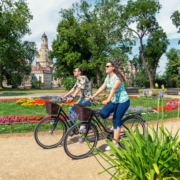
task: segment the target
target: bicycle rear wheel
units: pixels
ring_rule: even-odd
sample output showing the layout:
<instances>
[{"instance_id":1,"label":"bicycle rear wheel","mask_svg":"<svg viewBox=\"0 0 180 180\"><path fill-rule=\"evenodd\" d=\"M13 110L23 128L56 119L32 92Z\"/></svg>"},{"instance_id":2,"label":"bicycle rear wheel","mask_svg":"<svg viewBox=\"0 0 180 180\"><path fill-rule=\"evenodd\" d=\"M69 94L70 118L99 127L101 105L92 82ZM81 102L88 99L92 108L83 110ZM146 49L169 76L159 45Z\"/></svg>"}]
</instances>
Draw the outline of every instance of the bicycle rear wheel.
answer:
<instances>
[{"instance_id":1,"label":"bicycle rear wheel","mask_svg":"<svg viewBox=\"0 0 180 180\"><path fill-rule=\"evenodd\" d=\"M98 132L96 126L93 124L88 125L90 124L83 122L85 123L79 123L77 126L76 124L71 127L66 134L64 140L64 149L67 155L72 158L75 159L81 159L86 157L91 153L93 149L88 146L88 144L82 134L79 130L82 125L85 130L84 135L89 143L94 147L96 146L98 138Z\"/></svg>"},{"instance_id":2,"label":"bicycle rear wheel","mask_svg":"<svg viewBox=\"0 0 180 180\"><path fill-rule=\"evenodd\" d=\"M63 136L64 136L67 130L67 128L64 122L61 120L60 119L56 120L57 119L53 117L49 117L40 121L37 125L35 129L34 136L36 141L38 145L46 149L54 148L61 144L62 140L63 140Z\"/></svg>"},{"instance_id":3,"label":"bicycle rear wheel","mask_svg":"<svg viewBox=\"0 0 180 180\"><path fill-rule=\"evenodd\" d=\"M136 135L135 128L136 130L136 125L141 135L144 136L145 132L145 126L143 121L137 118L128 118L123 120L122 121L121 126L120 141L119 145L123 148L125 148L125 147L122 142L121 137L123 137L128 143L128 138L126 134L124 133L126 132L130 132L129 129L131 129Z\"/></svg>"}]
</instances>

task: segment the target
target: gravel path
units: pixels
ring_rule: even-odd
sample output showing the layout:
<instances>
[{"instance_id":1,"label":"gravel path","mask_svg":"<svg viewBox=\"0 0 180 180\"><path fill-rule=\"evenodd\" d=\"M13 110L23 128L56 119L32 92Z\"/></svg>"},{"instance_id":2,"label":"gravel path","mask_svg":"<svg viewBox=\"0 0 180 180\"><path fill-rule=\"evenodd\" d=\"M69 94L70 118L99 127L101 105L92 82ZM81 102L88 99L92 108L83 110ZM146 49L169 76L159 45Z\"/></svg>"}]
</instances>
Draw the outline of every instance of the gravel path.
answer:
<instances>
[{"instance_id":1,"label":"gravel path","mask_svg":"<svg viewBox=\"0 0 180 180\"><path fill-rule=\"evenodd\" d=\"M66 155L62 146L53 149L47 150L43 149L37 145L32 134L31 135L11 136L0 136L0 180L10 180L8 179L17 180L108 180L110 177L108 173L104 173L98 176L98 172L100 172L103 170L94 157L90 156L87 158L79 160L73 160ZM164 127L171 131L172 130L173 136L176 132L177 126L180 127L177 123L177 117L176 119L164 122ZM107 146L104 140L100 140L96 146L102 150ZM97 155L98 159L102 162L104 166L108 167L106 163Z\"/></svg>"},{"instance_id":2,"label":"gravel path","mask_svg":"<svg viewBox=\"0 0 180 180\"><path fill-rule=\"evenodd\" d=\"M8 179L17 180L77 180L102 180L109 179L109 176L106 172L100 175L97 174L103 170L96 160L93 156L84 159L78 160L73 160L66 155L62 146L53 149L47 150L43 149L37 145L32 135L29 136L17 137L10 137L9 139L7 135L5 138L0 138L0 160L1 164L0 169L0 180L10 180ZM97 147L103 149L106 147L104 139L98 142Z\"/></svg>"}]
</instances>

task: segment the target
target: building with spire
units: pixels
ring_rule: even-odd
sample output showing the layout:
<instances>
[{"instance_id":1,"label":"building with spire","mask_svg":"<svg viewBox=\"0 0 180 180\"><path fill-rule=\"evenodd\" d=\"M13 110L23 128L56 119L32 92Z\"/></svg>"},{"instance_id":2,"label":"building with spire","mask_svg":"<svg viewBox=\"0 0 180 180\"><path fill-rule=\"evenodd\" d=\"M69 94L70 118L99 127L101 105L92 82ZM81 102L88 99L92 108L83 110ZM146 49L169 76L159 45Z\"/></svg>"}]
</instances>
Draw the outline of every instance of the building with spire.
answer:
<instances>
[{"instance_id":1,"label":"building with spire","mask_svg":"<svg viewBox=\"0 0 180 180\"><path fill-rule=\"evenodd\" d=\"M41 43L41 47L38 52L38 54L36 58L36 62L35 66L45 67L46 68L50 70L51 71L52 71L53 61L54 60L49 59L48 56L49 49L48 48L48 39L45 33L45 31L43 35L42 34Z\"/></svg>"},{"instance_id":2,"label":"building with spire","mask_svg":"<svg viewBox=\"0 0 180 180\"><path fill-rule=\"evenodd\" d=\"M46 36L45 31L41 38L41 47L38 52L38 56L37 54L36 59L35 66L32 65L31 70L32 68L31 76L32 74L32 85L34 80L40 80L43 84L44 82L44 88L59 87L60 87L60 83L61 83L59 79L54 79L53 76L54 69L53 68L53 60L48 57L49 56L48 41L47 34Z\"/></svg>"}]
</instances>

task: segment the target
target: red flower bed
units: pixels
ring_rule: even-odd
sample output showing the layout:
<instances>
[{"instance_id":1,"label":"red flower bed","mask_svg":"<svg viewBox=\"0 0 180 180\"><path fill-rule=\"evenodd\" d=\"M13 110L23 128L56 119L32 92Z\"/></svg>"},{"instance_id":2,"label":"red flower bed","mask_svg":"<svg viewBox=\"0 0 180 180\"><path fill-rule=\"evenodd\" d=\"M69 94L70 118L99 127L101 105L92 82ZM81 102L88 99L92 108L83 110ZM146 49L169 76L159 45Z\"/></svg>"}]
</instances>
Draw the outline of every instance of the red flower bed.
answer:
<instances>
[{"instance_id":1,"label":"red flower bed","mask_svg":"<svg viewBox=\"0 0 180 180\"><path fill-rule=\"evenodd\" d=\"M0 99L0 102L12 101L16 101L20 99ZM28 98L24 98L22 99L26 99Z\"/></svg>"},{"instance_id":2,"label":"red flower bed","mask_svg":"<svg viewBox=\"0 0 180 180\"><path fill-rule=\"evenodd\" d=\"M164 104L163 111L164 109L164 112L174 111L178 110L178 104ZM157 107L152 107L152 111L153 110L157 111ZM162 111L162 106L158 107L161 109L159 109L161 113Z\"/></svg>"},{"instance_id":3,"label":"red flower bed","mask_svg":"<svg viewBox=\"0 0 180 180\"><path fill-rule=\"evenodd\" d=\"M45 117L38 115L39 116L29 115L21 116L13 115L9 115L7 116L0 116L0 123L10 123L11 120L12 123L23 122L34 122L38 121L37 122L43 119L43 118L50 117L50 115L45 116ZM63 120L64 119L63 116L60 115L59 118Z\"/></svg>"},{"instance_id":4,"label":"red flower bed","mask_svg":"<svg viewBox=\"0 0 180 180\"><path fill-rule=\"evenodd\" d=\"M178 103L179 101L179 99L165 99L165 101L167 101L169 103Z\"/></svg>"}]
</instances>

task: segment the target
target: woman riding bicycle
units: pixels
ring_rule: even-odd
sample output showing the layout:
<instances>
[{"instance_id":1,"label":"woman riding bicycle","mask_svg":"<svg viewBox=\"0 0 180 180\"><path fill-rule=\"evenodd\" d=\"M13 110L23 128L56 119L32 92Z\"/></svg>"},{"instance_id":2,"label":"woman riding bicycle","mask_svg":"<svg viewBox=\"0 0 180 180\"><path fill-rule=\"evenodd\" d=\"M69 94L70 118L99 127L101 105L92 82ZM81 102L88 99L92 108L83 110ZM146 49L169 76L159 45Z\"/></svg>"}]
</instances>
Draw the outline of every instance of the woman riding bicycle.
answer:
<instances>
[{"instance_id":1,"label":"woman riding bicycle","mask_svg":"<svg viewBox=\"0 0 180 180\"><path fill-rule=\"evenodd\" d=\"M103 118L108 120L113 121L114 133L114 139L119 139L119 137L121 129L121 120L126 112L130 105L130 103L128 95L124 87L124 82L126 81L124 77L120 71L119 72L118 68L115 63L111 61L112 62L108 62L105 67L106 73L108 74L103 84L97 91L94 95L89 98L93 99L103 91L107 87L110 93L107 100L102 102L105 106L102 109L100 113ZM118 145L117 141L113 140L114 145L117 147L118 147ZM110 147L108 146L104 149L106 150L110 150ZM110 116L110 112L111 113L114 112L113 116Z\"/></svg>"}]
</instances>

